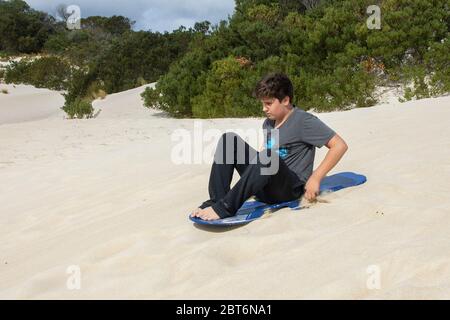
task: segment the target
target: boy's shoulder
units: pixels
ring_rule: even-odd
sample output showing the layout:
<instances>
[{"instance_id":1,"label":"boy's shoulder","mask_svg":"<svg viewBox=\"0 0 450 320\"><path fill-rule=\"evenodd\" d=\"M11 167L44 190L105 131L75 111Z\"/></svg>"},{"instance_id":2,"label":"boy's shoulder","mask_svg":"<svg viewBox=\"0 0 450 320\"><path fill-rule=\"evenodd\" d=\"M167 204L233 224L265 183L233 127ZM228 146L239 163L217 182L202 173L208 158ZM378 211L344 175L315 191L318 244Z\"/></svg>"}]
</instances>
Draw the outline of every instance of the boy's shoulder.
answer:
<instances>
[{"instance_id":1,"label":"boy's shoulder","mask_svg":"<svg viewBox=\"0 0 450 320\"><path fill-rule=\"evenodd\" d=\"M300 118L301 118L305 116L312 115L306 111L303 111L305 110L298 108L300 107L295 107L294 114L295 117Z\"/></svg>"},{"instance_id":2,"label":"boy's shoulder","mask_svg":"<svg viewBox=\"0 0 450 320\"><path fill-rule=\"evenodd\" d=\"M270 118L266 118L263 122L262 127L264 129L269 128L273 128L274 126L274 121L269 119Z\"/></svg>"},{"instance_id":3,"label":"boy's shoulder","mask_svg":"<svg viewBox=\"0 0 450 320\"><path fill-rule=\"evenodd\" d=\"M295 121L304 123L305 124L312 121L321 120L314 114L304 110L297 107L294 115L296 119L295 120Z\"/></svg>"}]
</instances>

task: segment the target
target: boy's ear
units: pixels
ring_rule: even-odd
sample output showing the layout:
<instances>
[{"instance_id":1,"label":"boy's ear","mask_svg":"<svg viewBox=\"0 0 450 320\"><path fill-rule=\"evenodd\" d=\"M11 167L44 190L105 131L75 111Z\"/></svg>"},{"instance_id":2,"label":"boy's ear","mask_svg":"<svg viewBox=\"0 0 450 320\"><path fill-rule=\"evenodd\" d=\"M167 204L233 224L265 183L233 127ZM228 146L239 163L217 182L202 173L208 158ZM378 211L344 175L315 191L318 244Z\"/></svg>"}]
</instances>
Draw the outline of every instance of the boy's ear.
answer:
<instances>
[{"instance_id":1,"label":"boy's ear","mask_svg":"<svg viewBox=\"0 0 450 320\"><path fill-rule=\"evenodd\" d=\"M286 96L281 102L282 105L287 106L291 103L290 98L289 96Z\"/></svg>"}]
</instances>

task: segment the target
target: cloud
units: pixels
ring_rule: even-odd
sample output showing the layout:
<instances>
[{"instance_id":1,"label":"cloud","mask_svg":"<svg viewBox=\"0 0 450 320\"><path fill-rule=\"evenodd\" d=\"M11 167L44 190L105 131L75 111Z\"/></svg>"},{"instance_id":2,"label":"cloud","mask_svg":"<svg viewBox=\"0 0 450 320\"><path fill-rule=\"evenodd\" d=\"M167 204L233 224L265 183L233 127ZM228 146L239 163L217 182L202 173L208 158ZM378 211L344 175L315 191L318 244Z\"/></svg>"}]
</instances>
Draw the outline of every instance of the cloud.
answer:
<instances>
[{"instance_id":1,"label":"cloud","mask_svg":"<svg viewBox=\"0 0 450 320\"><path fill-rule=\"evenodd\" d=\"M55 16L56 14L56 9L59 4L74 5L78 5L81 10L81 16L84 17L95 15L105 16L120 15L125 16L136 22L135 26L135 30L170 31L176 29L181 25L192 28L195 22L207 20L213 23L217 23L221 20L226 20L228 16L232 14L234 9L234 0L192 0L188 1L178 0L133 0L131 1L115 0L25 0L32 8L50 13Z\"/></svg>"}]
</instances>

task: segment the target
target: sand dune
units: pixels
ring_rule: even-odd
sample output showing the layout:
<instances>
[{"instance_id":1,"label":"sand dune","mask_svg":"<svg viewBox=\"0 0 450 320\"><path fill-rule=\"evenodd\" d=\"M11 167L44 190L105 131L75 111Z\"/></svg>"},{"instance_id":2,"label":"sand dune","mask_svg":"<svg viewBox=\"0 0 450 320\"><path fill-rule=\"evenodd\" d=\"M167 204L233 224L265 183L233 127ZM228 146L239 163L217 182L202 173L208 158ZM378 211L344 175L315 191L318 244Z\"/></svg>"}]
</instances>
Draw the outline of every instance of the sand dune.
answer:
<instances>
[{"instance_id":1,"label":"sand dune","mask_svg":"<svg viewBox=\"0 0 450 320\"><path fill-rule=\"evenodd\" d=\"M3 89L7 90L7 94L5 94L0 92L0 124L13 123L43 119L52 117L63 118L65 113L60 108L64 103L64 98L60 93L45 89L38 89L28 85L0 84L0 90Z\"/></svg>"},{"instance_id":2,"label":"sand dune","mask_svg":"<svg viewBox=\"0 0 450 320\"><path fill-rule=\"evenodd\" d=\"M151 119L156 112L149 112L149 110L143 106L143 102L140 94L148 87L154 88L155 84L150 84L123 92L109 95L103 100L97 100L93 102L93 106L96 111L100 111L98 118L129 118L142 119L144 118Z\"/></svg>"},{"instance_id":3,"label":"sand dune","mask_svg":"<svg viewBox=\"0 0 450 320\"><path fill-rule=\"evenodd\" d=\"M266 218L240 228L213 232L195 227L186 219L188 212L206 199L209 164L174 165L171 161L172 131L181 127L193 132L195 120L175 120L143 107L139 95L143 87L109 96L93 105L102 110L96 119L71 121L63 119L55 110L61 102L55 93L36 91L0 98L1 107L8 101L8 112L0 114L0 285L0 297L9 299L152 298L270 299L331 298L351 299L406 298L450 298L450 126L450 97L428 99L400 104L394 101L371 108L321 114L321 118L344 137L351 149L333 172L352 171L365 174L369 181L364 185L324 196L327 201L301 211L282 210ZM205 129L260 128L263 119L217 119L200 121ZM36 101L52 110L48 116L14 117ZM81 272L81 289L70 290L66 283L72 279L71 265ZM322 159L326 151L321 149L315 163ZM375 275L380 275L379 282L373 280Z\"/></svg>"}]
</instances>

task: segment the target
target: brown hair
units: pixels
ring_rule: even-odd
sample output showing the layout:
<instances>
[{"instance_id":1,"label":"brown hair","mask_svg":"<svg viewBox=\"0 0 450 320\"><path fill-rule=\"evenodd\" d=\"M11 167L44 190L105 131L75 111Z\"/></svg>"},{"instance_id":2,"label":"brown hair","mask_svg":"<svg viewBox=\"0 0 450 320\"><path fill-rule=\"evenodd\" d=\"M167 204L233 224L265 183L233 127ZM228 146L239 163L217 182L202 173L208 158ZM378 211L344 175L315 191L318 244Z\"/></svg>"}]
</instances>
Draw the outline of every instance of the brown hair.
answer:
<instances>
[{"instance_id":1,"label":"brown hair","mask_svg":"<svg viewBox=\"0 0 450 320\"><path fill-rule=\"evenodd\" d=\"M286 97L290 97L290 103L293 103L294 93L293 86L291 81L288 76L282 73L273 73L266 75L263 79L259 81L253 93L253 96L258 99L269 98L277 98L280 102Z\"/></svg>"}]
</instances>

